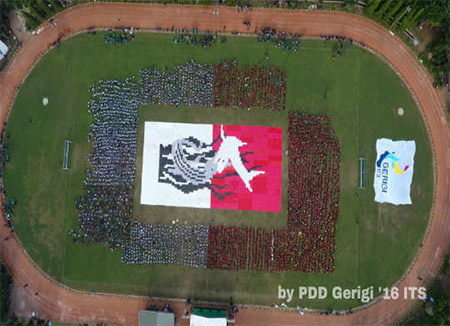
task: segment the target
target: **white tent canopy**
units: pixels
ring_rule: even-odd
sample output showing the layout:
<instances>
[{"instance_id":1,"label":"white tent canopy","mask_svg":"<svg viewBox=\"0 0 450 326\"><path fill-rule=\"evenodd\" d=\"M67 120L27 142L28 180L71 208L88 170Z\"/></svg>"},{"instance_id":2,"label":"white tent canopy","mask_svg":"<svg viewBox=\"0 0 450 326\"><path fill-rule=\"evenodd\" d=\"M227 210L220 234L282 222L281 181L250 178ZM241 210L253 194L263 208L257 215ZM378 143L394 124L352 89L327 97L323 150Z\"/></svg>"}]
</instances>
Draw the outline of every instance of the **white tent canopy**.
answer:
<instances>
[{"instance_id":1,"label":"white tent canopy","mask_svg":"<svg viewBox=\"0 0 450 326\"><path fill-rule=\"evenodd\" d=\"M203 317L196 315L192 314L190 320L190 326L227 326L227 322L226 318L209 318Z\"/></svg>"},{"instance_id":2,"label":"white tent canopy","mask_svg":"<svg viewBox=\"0 0 450 326\"><path fill-rule=\"evenodd\" d=\"M6 55L8 51L8 48L5 43L3 43L0 39L0 60L2 60Z\"/></svg>"}]
</instances>

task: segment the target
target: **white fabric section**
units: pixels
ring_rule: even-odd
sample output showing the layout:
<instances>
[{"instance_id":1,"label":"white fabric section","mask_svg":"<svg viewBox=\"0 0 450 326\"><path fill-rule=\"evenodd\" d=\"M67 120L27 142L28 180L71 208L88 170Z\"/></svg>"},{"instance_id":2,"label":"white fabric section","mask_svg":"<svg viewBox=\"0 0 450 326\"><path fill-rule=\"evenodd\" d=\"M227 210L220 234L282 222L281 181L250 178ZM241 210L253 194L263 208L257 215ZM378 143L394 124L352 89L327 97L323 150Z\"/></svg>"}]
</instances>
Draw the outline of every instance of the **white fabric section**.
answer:
<instances>
[{"instance_id":1,"label":"white fabric section","mask_svg":"<svg viewBox=\"0 0 450 326\"><path fill-rule=\"evenodd\" d=\"M154 205L203 208L210 208L211 200L211 191L206 188L197 190L188 194L182 192L170 184L158 182L160 151L160 144L166 146L182 138L194 137L206 143L211 144L213 135L213 125L201 124L194 124L159 122L145 122L143 156L143 160L141 190L141 204L148 205Z\"/></svg>"},{"instance_id":2,"label":"white fabric section","mask_svg":"<svg viewBox=\"0 0 450 326\"><path fill-rule=\"evenodd\" d=\"M8 51L8 48L5 43L3 43L0 39L0 60L3 59L4 55L5 57Z\"/></svg>"},{"instance_id":3,"label":"white fabric section","mask_svg":"<svg viewBox=\"0 0 450 326\"><path fill-rule=\"evenodd\" d=\"M413 176L414 168L414 157L416 149L415 141L393 141L389 139L382 138L377 140L376 144L377 156L375 164L374 189L375 191L375 201L382 203L390 203L395 205L408 204L412 204L410 196L410 188ZM403 170L408 166L406 171Z\"/></svg>"},{"instance_id":4,"label":"white fabric section","mask_svg":"<svg viewBox=\"0 0 450 326\"><path fill-rule=\"evenodd\" d=\"M227 322L226 318L208 318L195 315L191 315L190 322L190 326L227 326Z\"/></svg>"}]
</instances>

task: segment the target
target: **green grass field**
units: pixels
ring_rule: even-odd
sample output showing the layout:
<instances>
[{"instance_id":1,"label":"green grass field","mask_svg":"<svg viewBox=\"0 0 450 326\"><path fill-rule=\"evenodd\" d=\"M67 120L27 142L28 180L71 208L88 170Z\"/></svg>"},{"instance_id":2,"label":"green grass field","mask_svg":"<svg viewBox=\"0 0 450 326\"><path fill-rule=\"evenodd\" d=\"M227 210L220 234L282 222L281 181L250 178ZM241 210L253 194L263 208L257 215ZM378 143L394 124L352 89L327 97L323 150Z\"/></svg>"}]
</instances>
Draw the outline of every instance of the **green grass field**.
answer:
<instances>
[{"instance_id":1,"label":"green grass field","mask_svg":"<svg viewBox=\"0 0 450 326\"><path fill-rule=\"evenodd\" d=\"M102 34L77 36L64 42L45 56L33 70L20 90L8 122L6 144L11 146L11 159L4 172L4 182L8 196L18 199L13 223L22 243L33 259L50 275L59 281L77 289L156 296L194 298L227 302L231 296L238 303L270 304L277 303L277 285L292 289L302 285L323 285L330 289L335 286L347 287L388 286L393 284L407 268L419 247L429 216L433 190L432 160L427 134L419 112L407 90L393 71L375 56L357 47L350 48L344 56L331 61L331 45L318 41L303 41L299 53L288 55L269 44L259 43L253 38L229 38L226 44L219 43L208 49L173 44L171 35L138 34L134 42L120 46L106 46ZM101 246L73 244L68 232L78 224L74 201L81 193L90 146L87 140L91 118L87 111L88 86L102 79L119 79L138 74L140 69L154 65L162 67L186 62L192 58L201 62L217 62L223 59L237 58L240 62L276 65L287 71L287 109L331 116L333 126L341 142L341 192L335 272L329 275L296 273L267 273L202 270L177 266L128 266L120 262L120 253ZM415 139L417 147L412 188L413 205L397 207L374 202L373 182L376 138ZM287 141L287 112L252 111L231 109L171 108L146 106L140 108L140 127L147 120L282 126ZM175 218L192 222L213 220L222 223L267 226L283 226L286 222L287 164L284 160L283 208L280 214L251 213L246 212L134 206L134 218L146 221L170 221ZM333 300L330 295L327 299L310 301L296 299L289 304L320 308L346 309L360 304L358 300ZM358 189L359 157L367 157L366 176L367 189ZM61 170L65 139L72 139L70 171ZM404 108L405 114L401 118L395 113L398 107ZM42 97L48 97L50 102L46 108L42 104ZM142 153L138 151L138 177ZM141 182L137 177L136 196L139 192ZM142 147L142 129L139 141Z\"/></svg>"}]
</instances>

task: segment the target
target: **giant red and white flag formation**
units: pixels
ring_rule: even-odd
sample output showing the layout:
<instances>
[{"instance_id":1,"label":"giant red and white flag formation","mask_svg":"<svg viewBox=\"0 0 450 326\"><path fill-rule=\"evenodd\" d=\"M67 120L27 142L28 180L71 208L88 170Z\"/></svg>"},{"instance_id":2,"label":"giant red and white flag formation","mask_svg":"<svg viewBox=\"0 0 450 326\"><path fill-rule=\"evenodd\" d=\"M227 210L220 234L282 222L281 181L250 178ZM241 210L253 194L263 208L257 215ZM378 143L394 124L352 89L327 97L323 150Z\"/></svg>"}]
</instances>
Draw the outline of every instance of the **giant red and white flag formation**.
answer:
<instances>
[{"instance_id":1,"label":"giant red and white flag formation","mask_svg":"<svg viewBox=\"0 0 450 326\"><path fill-rule=\"evenodd\" d=\"M141 195L141 204L205 208L249 210L279 212L281 207L282 173L282 129L273 127L197 124L158 122L145 122L145 128Z\"/></svg>"}]
</instances>

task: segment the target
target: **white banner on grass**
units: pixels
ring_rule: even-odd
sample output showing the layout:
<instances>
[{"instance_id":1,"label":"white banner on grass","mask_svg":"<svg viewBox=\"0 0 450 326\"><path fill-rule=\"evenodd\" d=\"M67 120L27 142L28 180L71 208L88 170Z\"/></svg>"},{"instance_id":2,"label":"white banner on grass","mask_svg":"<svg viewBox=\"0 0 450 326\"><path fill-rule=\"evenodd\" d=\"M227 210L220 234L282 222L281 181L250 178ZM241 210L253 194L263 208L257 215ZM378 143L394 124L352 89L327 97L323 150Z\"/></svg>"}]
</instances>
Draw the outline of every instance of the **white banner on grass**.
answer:
<instances>
[{"instance_id":1,"label":"white banner on grass","mask_svg":"<svg viewBox=\"0 0 450 326\"><path fill-rule=\"evenodd\" d=\"M177 140L191 137L207 144L211 144L213 140L213 125L209 124L192 124L161 122L151 122L145 121L143 159L142 180L141 197L141 204L150 205L157 205L187 207L210 208L211 196L211 191L207 188L200 189L192 193L184 193L178 190L169 183L163 183L159 182L160 160L160 145L169 145Z\"/></svg>"},{"instance_id":2,"label":"white banner on grass","mask_svg":"<svg viewBox=\"0 0 450 326\"><path fill-rule=\"evenodd\" d=\"M410 196L410 188L413 176L414 166L414 157L416 148L415 141L393 141L390 139L383 138L376 141L377 159L375 165L374 187L375 193L375 201L382 203L390 203L395 205L408 204L412 204Z\"/></svg>"}]
</instances>

